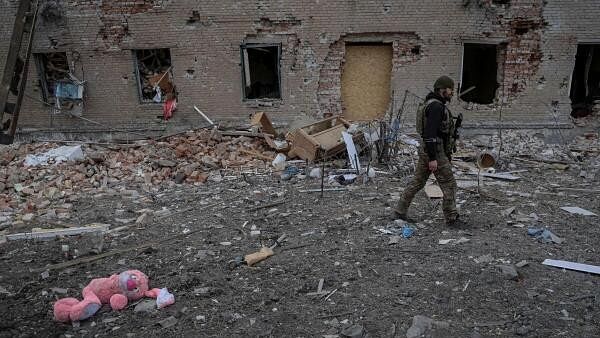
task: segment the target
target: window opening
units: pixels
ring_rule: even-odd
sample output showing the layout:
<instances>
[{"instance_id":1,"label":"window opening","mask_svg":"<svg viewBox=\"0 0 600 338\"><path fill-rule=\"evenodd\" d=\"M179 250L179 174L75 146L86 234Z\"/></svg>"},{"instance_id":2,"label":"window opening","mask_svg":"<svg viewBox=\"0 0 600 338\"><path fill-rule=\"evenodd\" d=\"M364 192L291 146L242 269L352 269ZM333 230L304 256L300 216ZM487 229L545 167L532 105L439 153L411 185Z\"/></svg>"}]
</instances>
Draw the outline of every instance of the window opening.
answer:
<instances>
[{"instance_id":1,"label":"window opening","mask_svg":"<svg viewBox=\"0 0 600 338\"><path fill-rule=\"evenodd\" d=\"M37 66L40 83L42 90L41 94L44 101L52 104L56 103L56 90L60 82L64 82L69 80L69 66L66 52L55 52L53 53L45 53L35 54L35 58Z\"/></svg>"},{"instance_id":2,"label":"window opening","mask_svg":"<svg viewBox=\"0 0 600 338\"><path fill-rule=\"evenodd\" d=\"M148 103L152 102L159 103L164 102L171 96L175 96L175 88L172 82L172 77L171 72L172 66L170 50L166 48L161 49L145 49L133 51L136 63L136 73L138 81L138 92L141 102Z\"/></svg>"},{"instance_id":3,"label":"window opening","mask_svg":"<svg viewBox=\"0 0 600 338\"><path fill-rule=\"evenodd\" d=\"M253 99L281 99L280 72L280 63L281 45L244 45L241 47L242 57L243 72L242 72L244 92L244 99L252 100Z\"/></svg>"},{"instance_id":4,"label":"window opening","mask_svg":"<svg viewBox=\"0 0 600 338\"><path fill-rule=\"evenodd\" d=\"M600 45L584 44L579 44L577 50L574 69L571 82L570 97L572 105L572 111L571 115L574 117L583 117L592 113L595 105L600 106Z\"/></svg>"},{"instance_id":5,"label":"window opening","mask_svg":"<svg viewBox=\"0 0 600 338\"><path fill-rule=\"evenodd\" d=\"M466 90L475 85L475 89L461 97L462 101L484 104L492 104L496 96L496 92L499 86L497 77L498 75L498 46L490 44L478 44L464 43L463 67L461 85L461 90Z\"/></svg>"}]
</instances>

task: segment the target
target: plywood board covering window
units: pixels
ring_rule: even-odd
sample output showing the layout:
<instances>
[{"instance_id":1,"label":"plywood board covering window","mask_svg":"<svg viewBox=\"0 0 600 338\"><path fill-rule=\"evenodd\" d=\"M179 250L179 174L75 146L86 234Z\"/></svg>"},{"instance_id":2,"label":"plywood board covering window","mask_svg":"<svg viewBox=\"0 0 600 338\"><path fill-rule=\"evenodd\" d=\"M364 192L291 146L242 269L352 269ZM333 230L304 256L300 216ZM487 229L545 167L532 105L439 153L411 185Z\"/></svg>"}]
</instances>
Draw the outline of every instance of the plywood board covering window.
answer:
<instances>
[{"instance_id":1,"label":"plywood board covering window","mask_svg":"<svg viewBox=\"0 0 600 338\"><path fill-rule=\"evenodd\" d=\"M346 44L345 63L343 67L341 92L344 109L344 117L349 120L361 121L374 119L382 117L387 110L390 102L390 87L392 64L392 44Z\"/></svg>"}]
</instances>

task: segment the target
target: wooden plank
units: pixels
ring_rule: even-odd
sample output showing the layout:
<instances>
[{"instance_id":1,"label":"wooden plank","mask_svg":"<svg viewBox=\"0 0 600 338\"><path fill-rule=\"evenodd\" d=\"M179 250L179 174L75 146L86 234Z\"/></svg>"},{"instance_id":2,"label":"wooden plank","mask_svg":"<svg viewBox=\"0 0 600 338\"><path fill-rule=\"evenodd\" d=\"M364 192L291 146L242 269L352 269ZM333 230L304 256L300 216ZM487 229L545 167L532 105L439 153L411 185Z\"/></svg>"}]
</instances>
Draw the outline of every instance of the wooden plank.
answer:
<instances>
[{"instance_id":1,"label":"wooden plank","mask_svg":"<svg viewBox=\"0 0 600 338\"><path fill-rule=\"evenodd\" d=\"M39 230L26 233L20 233L8 235L7 234L6 239L10 241L14 240L31 239L51 239L60 236L66 236L77 235L85 233L96 232L105 232L109 230L109 224L95 224L88 226L71 228L59 229L39 229Z\"/></svg>"},{"instance_id":2,"label":"wooden plank","mask_svg":"<svg viewBox=\"0 0 600 338\"><path fill-rule=\"evenodd\" d=\"M312 135L328 129L332 127L334 124L334 120L340 117L337 116L333 116L335 117L330 117L316 122L302 127L298 129L305 131L308 135Z\"/></svg>"},{"instance_id":3,"label":"wooden plank","mask_svg":"<svg viewBox=\"0 0 600 338\"><path fill-rule=\"evenodd\" d=\"M297 129L294 133L292 137L292 148L290 152L292 152L297 156L305 160L314 161L317 156L317 154L319 147L317 143L302 129Z\"/></svg>"},{"instance_id":4,"label":"wooden plank","mask_svg":"<svg viewBox=\"0 0 600 338\"><path fill-rule=\"evenodd\" d=\"M251 119L251 125L257 126L261 127L261 132L268 134L275 135L276 135L276 131L267 115L263 112L259 112L255 114L254 114Z\"/></svg>"},{"instance_id":5,"label":"wooden plank","mask_svg":"<svg viewBox=\"0 0 600 338\"><path fill-rule=\"evenodd\" d=\"M345 126L341 125L336 125L335 127L319 133L313 136L314 140L319 144L320 148L327 150L331 149L343 143L342 138L342 132L346 130Z\"/></svg>"}]
</instances>

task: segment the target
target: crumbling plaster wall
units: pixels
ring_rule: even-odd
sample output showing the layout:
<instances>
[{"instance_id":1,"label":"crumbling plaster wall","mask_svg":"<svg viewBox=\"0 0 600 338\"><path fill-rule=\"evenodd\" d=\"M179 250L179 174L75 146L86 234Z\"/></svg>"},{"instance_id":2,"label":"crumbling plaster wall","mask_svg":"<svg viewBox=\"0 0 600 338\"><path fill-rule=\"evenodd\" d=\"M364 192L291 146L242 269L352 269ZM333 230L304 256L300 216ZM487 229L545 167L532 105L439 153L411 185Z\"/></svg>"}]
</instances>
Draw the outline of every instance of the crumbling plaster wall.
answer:
<instances>
[{"instance_id":1,"label":"crumbling plaster wall","mask_svg":"<svg viewBox=\"0 0 600 338\"><path fill-rule=\"evenodd\" d=\"M548 112L553 101L560 121L565 121L569 113L568 82L574 62L577 40L599 37L598 4L595 0L573 1L512 0L510 5L496 5L490 0L452 1L343 1L339 0L285 1L237 1L229 0L199 3L191 0L165 1L74 0L57 2L63 15L62 19L41 21L35 41L35 52L65 51L74 63L76 75L87 81L86 108L83 116L107 124L123 127L154 125L155 116L161 114L161 106L153 104L140 104L131 49L152 48L171 48L174 81L179 93L179 106L172 123L196 126L204 123L192 108L194 104L216 119L243 119L256 110L267 111L275 121L289 121L304 115L317 117L341 111L339 77L343 63L343 47L346 39L364 36L393 37L395 56L392 84L396 102L400 102L405 89L424 96L437 76L447 74L460 82L462 43L472 41L503 42L507 48L502 81L505 98L502 110L503 120L514 125L526 123L553 125L555 120ZM242 101L240 44L247 42L282 43L282 100L265 102ZM49 118L48 109L38 102L26 98L20 125L24 127L47 128L68 128L77 129L98 127L77 119L59 115ZM464 112L472 123L491 124L498 120L499 106L473 106L455 102L453 110ZM0 34L9 37L17 0L0 0ZM28 96L40 98L35 67L31 64L28 88ZM0 40L0 61L3 66L9 38ZM420 45L418 55L405 54L412 45Z\"/></svg>"}]
</instances>

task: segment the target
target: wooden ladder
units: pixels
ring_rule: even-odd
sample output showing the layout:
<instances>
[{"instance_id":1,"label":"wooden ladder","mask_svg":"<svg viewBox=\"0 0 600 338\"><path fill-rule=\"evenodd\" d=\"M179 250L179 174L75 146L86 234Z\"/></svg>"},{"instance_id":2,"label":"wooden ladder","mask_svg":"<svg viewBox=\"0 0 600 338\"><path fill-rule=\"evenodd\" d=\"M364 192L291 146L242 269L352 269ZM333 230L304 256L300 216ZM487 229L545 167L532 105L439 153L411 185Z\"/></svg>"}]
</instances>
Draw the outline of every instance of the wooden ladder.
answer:
<instances>
[{"instance_id":1,"label":"wooden ladder","mask_svg":"<svg viewBox=\"0 0 600 338\"><path fill-rule=\"evenodd\" d=\"M0 85L0 144L12 144L16 131L17 124L26 84L34 34L37 21L39 5L39 0L20 0L15 17L14 25L11 39ZM5 114L12 116L4 121Z\"/></svg>"}]
</instances>

